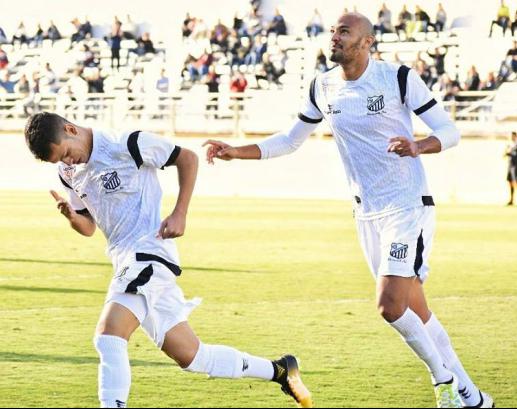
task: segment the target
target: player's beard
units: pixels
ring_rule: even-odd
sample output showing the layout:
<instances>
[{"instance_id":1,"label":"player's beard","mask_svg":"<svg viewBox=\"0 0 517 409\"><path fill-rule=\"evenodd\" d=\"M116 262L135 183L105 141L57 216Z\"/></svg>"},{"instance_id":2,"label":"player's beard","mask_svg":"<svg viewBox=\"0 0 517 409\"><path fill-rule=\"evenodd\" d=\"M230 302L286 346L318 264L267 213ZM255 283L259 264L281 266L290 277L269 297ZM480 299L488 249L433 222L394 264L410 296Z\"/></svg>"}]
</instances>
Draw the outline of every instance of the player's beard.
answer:
<instances>
[{"instance_id":1,"label":"player's beard","mask_svg":"<svg viewBox=\"0 0 517 409\"><path fill-rule=\"evenodd\" d=\"M361 39L358 39L356 42L347 47L342 47L334 50L331 54L329 58L332 62L343 65L344 64L348 64L356 59L355 57L360 49Z\"/></svg>"}]
</instances>

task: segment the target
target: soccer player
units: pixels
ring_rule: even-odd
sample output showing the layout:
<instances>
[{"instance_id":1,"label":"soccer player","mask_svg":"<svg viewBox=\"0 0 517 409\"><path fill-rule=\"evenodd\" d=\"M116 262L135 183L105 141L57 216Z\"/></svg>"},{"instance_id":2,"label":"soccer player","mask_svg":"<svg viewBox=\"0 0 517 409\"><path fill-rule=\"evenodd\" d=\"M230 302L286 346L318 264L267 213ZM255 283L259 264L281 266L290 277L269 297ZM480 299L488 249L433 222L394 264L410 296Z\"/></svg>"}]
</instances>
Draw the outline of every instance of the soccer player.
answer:
<instances>
[{"instance_id":1,"label":"soccer player","mask_svg":"<svg viewBox=\"0 0 517 409\"><path fill-rule=\"evenodd\" d=\"M108 240L107 252L113 261L114 274L96 330L94 344L100 358L99 373L99 399L102 407L125 407L130 390L131 376L127 347L132 334L140 325L160 349L187 371L207 374L212 377L233 378L250 377L274 381L280 384L282 389L304 407L312 406L310 393L301 381L296 358L291 355L272 361L250 355L226 346L205 344L197 338L187 321L190 312L199 304L199 300L187 301L176 281L181 272L178 253L173 238L182 236L185 231L187 213L197 174L198 160L195 154L151 133L137 131L117 135L101 130L78 126L55 114L43 112L29 118L25 130L26 143L35 157L47 162L58 163L59 177L70 197L69 202L51 190L59 210L68 220L72 228L82 235L91 236L98 225ZM156 169L173 165L178 168L179 192L174 210L160 223L161 191Z\"/></svg>"},{"instance_id":2,"label":"soccer player","mask_svg":"<svg viewBox=\"0 0 517 409\"><path fill-rule=\"evenodd\" d=\"M267 159L291 153L303 143L324 118L329 124L338 147L354 199L354 209L360 243L377 284L377 303L380 314L401 336L407 344L428 368L435 390L438 407L454 407L469 406L492 407L492 397L478 389L464 369L451 345L448 335L436 317L428 308L422 285L428 276L428 261L434 230L435 217L433 199L428 189L420 155L440 152L457 144L460 137L459 132L416 73L407 67L374 60L368 56L375 39L372 25L366 17L357 13L347 13L340 17L332 31L330 60L338 64L336 68L316 76L296 122L288 132L276 134L257 144L236 147L214 140L207 141L207 161L214 164L214 159ZM432 130L431 135L419 141L414 140L411 119L411 111L419 116Z\"/></svg>"},{"instance_id":3,"label":"soccer player","mask_svg":"<svg viewBox=\"0 0 517 409\"><path fill-rule=\"evenodd\" d=\"M514 192L517 185L517 132L512 132L511 137L511 144L507 148L505 154L508 158L508 165L507 180L509 185L510 193L510 199L507 205L509 206L513 205L514 201Z\"/></svg>"}]
</instances>

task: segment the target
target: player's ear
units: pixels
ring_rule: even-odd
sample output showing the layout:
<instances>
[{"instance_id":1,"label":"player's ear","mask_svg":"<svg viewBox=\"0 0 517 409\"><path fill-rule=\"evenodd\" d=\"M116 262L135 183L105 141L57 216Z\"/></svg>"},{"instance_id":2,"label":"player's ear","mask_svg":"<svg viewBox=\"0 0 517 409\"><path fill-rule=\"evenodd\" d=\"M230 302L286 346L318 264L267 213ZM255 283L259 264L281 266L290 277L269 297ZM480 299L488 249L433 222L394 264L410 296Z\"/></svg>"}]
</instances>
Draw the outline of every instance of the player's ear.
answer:
<instances>
[{"instance_id":1,"label":"player's ear","mask_svg":"<svg viewBox=\"0 0 517 409\"><path fill-rule=\"evenodd\" d=\"M76 136L78 132L77 128L74 124L67 122L64 126L64 130L67 135L72 135Z\"/></svg>"}]
</instances>

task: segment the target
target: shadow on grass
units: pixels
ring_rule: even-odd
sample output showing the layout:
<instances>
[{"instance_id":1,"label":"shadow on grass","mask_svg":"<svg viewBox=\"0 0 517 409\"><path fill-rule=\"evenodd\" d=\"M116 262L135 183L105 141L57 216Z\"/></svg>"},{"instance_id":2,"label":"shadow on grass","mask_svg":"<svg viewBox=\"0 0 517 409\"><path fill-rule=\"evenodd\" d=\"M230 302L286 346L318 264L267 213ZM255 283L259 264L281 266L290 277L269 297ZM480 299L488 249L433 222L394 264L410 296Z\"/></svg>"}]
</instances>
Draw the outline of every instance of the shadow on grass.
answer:
<instances>
[{"instance_id":1,"label":"shadow on grass","mask_svg":"<svg viewBox=\"0 0 517 409\"><path fill-rule=\"evenodd\" d=\"M30 263L47 264L77 265L86 266L93 266L112 267L112 264L107 262L76 261L72 260L53 260L37 259L15 258L4 258L0 257L0 262ZM187 266L182 266L182 270L186 271L190 270L195 271L220 272L249 273L266 273L265 271L245 270L238 269L220 268L205 267Z\"/></svg>"},{"instance_id":2,"label":"shadow on grass","mask_svg":"<svg viewBox=\"0 0 517 409\"><path fill-rule=\"evenodd\" d=\"M13 291L20 291L41 292L64 293L84 293L101 294L105 294L107 291L93 290L85 289L63 288L38 287L20 286L4 285L0 285L0 290Z\"/></svg>"},{"instance_id":3,"label":"shadow on grass","mask_svg":"<svg viewBox=\"0 0 517 409\"><path fill-rule=\"evenodd\" d=\"M62 355L40 354L26 353L4 352L0 352L0 361L5 362L11 362L52 363L77 364L93 364L97 365L99 362L99 357L79 356L68 356ZM174 365L172 361L168 362L164 356L164 362L136 360L130 360L131 366L146 367L159 367L172 366Z\"/></svg>"}]
</instances>

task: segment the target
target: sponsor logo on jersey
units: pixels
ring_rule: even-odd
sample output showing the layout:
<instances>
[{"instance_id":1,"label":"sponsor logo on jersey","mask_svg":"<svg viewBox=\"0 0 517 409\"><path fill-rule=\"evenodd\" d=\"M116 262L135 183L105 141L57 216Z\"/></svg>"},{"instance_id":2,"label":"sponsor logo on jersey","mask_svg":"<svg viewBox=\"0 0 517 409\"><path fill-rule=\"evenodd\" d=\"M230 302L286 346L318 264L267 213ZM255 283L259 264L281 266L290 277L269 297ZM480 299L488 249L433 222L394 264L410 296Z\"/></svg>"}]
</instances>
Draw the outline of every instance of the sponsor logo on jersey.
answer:
<instances>
[{"instance_id":1,"label":"sponsor logo on jersey","mask_svg":"<svg viewBox=\"0 0 517 409\"><path fill-rule=\"evenodd\" d=\"M114 172L109 172L101 176L102 184L103 182L103 187L109 191L112 191L116 189L120 186L121 181L119 177L118 176L116 171L112 171Z\"/></svg>"},{"instance_id":2,"label":"sponsor logo on jersey","mask_svg":"<svg viewBox=\"0 0 517 409\"><path fill-rule=\"evenodd\" d=\"M377 96L367 97L367 109L371 112L375 114L376 113L380 113L383 109L385 106L384 99L384 95L379 95Z\"/></svg>"},{"instance_id":3,"label":"sponsor logo on jersey","mask_svg":"<svg viewBox=\"0 0 517 409\"><path fill-rule=\"evenodd\" d=\"M245 372L249 367L248 361L247 359L243 359L242 373L243 372Z\"/></svg>"},{"instance_id":4,"label":"sponsor logo on jersey","mask_svg":"<svg viewBox=\"0 0 517 409\"><path fill-rule=\"evenodd\" d=\"M129 270L129 266L126 266L122 268L122 270L115 275L114 278L118 278L121 281L120 279L124 276L125 276L128 270Z\"/></svg>"},{"instance_id":5,"label":"sponsor logo on jersey","mask_svg":"<svg viewBox=\"0 0 517 409\"><path fill-rule=\"evenodd\" d=\"M328 109L325 113L328 115L337 114L341 113L341 110L334 109L333 106L334 105L328 104Z\"/></svg>"},{"instance_id":6,"label":"sponsor logo on jersey","mask_svg":"<svg viewBox=\"0 0 517 409\"><path fill-rule=\"evenodd\" d=\"M392 243L391 246L390 252L390 256L398 260L402 260L406 258L407 256L408 245L407 244L397 243Z\"/></svg>"}]
</instances>

